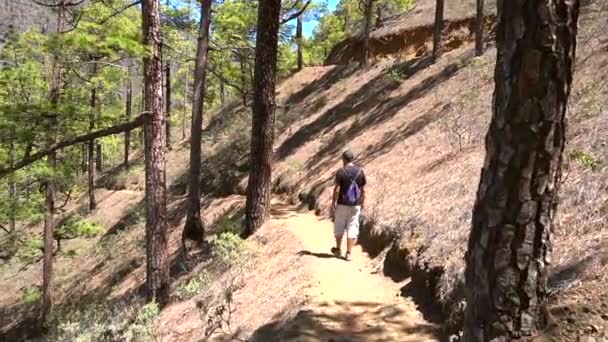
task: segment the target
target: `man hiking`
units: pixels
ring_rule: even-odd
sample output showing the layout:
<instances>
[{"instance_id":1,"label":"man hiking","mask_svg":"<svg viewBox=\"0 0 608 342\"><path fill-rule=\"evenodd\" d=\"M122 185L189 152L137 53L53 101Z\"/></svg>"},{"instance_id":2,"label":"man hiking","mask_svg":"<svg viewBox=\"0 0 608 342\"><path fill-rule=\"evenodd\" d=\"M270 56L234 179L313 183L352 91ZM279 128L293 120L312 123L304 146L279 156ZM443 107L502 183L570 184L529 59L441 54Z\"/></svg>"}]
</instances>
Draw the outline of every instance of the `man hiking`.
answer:
<instances>
[{"instance_id":1,"label":"man hiking","mask_svg":"<svg viewBox=\"0 0 608 342\"><path fill-rule=\"evenodd\" d=\"M344 166L337 171L335 179L331 210L331 214L334 221L334 234L336 242L336 247L332 248L332 253L338 257L342 256L341 248L343 236L346 234L347 242L347 248L345 258L347 261L351 261L351 256L352 248L355 243L359 233L359 220L361 209L364 205L365 201L365 191L366 179L363 169L354 165L355 154L351 151L347 149L342 155L342 159Z\"/></svg>"}]
</instances>

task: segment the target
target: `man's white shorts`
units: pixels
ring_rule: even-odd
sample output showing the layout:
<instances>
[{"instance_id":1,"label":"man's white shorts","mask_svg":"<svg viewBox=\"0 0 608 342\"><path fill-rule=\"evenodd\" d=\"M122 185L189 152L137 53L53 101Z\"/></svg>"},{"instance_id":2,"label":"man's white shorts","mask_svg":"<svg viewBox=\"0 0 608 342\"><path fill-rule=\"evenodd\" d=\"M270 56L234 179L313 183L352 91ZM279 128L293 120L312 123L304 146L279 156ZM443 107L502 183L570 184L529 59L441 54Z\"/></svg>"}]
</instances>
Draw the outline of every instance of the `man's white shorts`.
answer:
<instances>
[{"instance_id":1,"label":"man's white shorts","mask_svg":"<svg viewBox=\"0 0 608 342\"><path fill-rule=\"evenodd\" d=\"M356 239L359 234L359 219L361 211L361 206L352 206L338 205L335 212L334 227L334 237L342 237L346 233L348 239Z\"/></svg>"}]
</instances>

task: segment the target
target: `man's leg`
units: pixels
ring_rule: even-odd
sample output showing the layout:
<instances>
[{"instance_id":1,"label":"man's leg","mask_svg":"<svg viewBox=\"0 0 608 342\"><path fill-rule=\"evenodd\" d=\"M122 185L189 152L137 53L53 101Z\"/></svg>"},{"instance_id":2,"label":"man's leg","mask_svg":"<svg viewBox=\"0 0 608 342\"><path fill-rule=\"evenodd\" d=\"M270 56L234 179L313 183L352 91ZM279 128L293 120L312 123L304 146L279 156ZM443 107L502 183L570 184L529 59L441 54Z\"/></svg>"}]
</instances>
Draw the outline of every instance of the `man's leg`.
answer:
<instances>
[{"instance_id":1,"label":"man's leg","mask_svg":"<svg viewBox=\"0 0 608 342\"><path fill-rule=\"evenodd\" d=\"M355 244L359 234L359 221L360 211L361 211L360 207L352 207L349 213L349 217L348 217L346 230L347 234L347 246L346 259L349 260L351 259L351 255L352 249Z\"/></svg>"},{"instance_id":2,"label":"man's leg","mask_svg":"<svg viewBox=\"0 0 608 342\"><path fill-rule=\"evenodd\" d=\"M334 220L334 234L336 245L331 252L337 256L341 256L341 247L343 236L347 227L347 224L344 208L343 206L338 205L336 209Z\"/></svg>"}]
</instances>

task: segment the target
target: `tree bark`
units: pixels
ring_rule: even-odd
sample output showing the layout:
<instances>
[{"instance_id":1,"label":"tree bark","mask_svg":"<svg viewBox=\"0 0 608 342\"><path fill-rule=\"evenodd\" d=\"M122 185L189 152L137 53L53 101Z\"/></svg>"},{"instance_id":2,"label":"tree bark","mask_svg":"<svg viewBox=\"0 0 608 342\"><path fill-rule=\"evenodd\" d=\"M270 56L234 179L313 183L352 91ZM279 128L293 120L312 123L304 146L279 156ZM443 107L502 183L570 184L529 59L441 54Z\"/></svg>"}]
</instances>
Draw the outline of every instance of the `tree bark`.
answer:
<instances>
[{"instance_id":1,"label":"tree bark","mask_svg":"<svg viewBox=\"0 0 608 342\"><path fill-rule=\"evenodd\" d=\"M47 164L51 173L45 177L45 210L43 237L43 278L41 312L41 321L43 326L47 325L48 321L53 305L53 239L55 207L55 182L53 178L56 165L56 153L53 151L47 155ZM59 103L61 80L61 68L56 55L53 55L52 60L49 101L53 112L49 113L47 121L47 148L55 144L58 115L56 111ZM63 17L65 10L65 1L61 1L57 9L57 34L63 31Z\"/></svg>"},{"instance_id":2,"label":"tree bark","mask_svg":"<svg viewBox=\"0 0 608 342\"><path fill-rule=\"evenodd\" d=\"M475 46L476 56L482 56L484 49L483 35L484 25L484 0L476 0L476 5L477 9L476 16L476 44Z\"/></svg>"},{"instance_id":3,"label":"tree bark","mask_svg":"<svg viewBox=\"0 0 608 342\"><path fill-rule=\"evenodd\" d=\"M17 199L17 184L15 181L14 177L10 177L8 185L9 189L9 222L9 245L10 250L8 254L9 256L13 256L15 254L17 247L16 224ZM14 163L14 144L12 140L9 147L9 164L11 167Z\"/></svg>"},{"instance_id":4,"label":"tree bark","mask_svg":"<svg viewBox=\"0 0 608 342\"><path fill-rule=\"evenodd\" d=\"M165 115L162 106L162 67L161 54L162 38L160 28L160 5L159 0L142 0L142 21L144 44L148 46L149 53L144 59L145 106L151 117L144 123L145 133L145 144L146 214L147 278L147 294L148 300L155 300L163 306L167 304L169 299L170 283L167 232L167 210L165 161L166 131Z\"/></svg>"},{"instance_id":5,"label":"tree bark","mask_svg":"<svg viewBox=\"0 0 608 342\"><path fill-rule=\"evenodd\" d=\"M303 39L303 18L300 14L297 18L296 34L297 50L297 70L300 71L303 69L303 45L302 47Z\"/></svg>"},{"instance_id":6,"label":"tree bark","mask_svg":"<svg viewBox=\"0 0 608 342\"><path fill-rule=\"evenodd\" d=\"M436 3L435 21L434 25L433 42L433 46L432 59L434 63L440 57L442 53L442 48L441 44L443 28L444 6L444 0L437 0Z\"/></svg>"},{"instance_id":7,"label":"tree bark","mask_svg":"<svg viewBox=\"0 0 608 342\"><path fill-rule=\"evenodd\" d=\"M95 145L96 147L96 151L95 155L96 159L95 166L96 164L96 171L98 172L102 172L103 170L103 161L102 146L100 143L96 143Z\"/></svg>"},{"instance_id":8,"label":"tree bark","mask_svg":"<svg viewBox=\"0 0 608 342\"><path fill-rule=\"evenodd\" d=\"M88 181L89 211L90 213L96 209L95 191L95 168L94 164L95 162L94 158L95 154L95 140L91 139L88 143L88 173L87 171ZM89 132L91 132L95 129L95 125L97 104L97 90L95 85L91 90L89 124ZM93 76L96 72L96 63L94 63L94 69Z\"/></svg>"},{"instance_id":9,"label":"tree bark","mask_svg":"<svg viewBox=\"0 0 608 342\"><path fill-rule=\"evenodd\" d=\"M247 69L246 57L240 54L239 58L241 75L242 91L241 93L242 97L243 106L246 107L248 106L248 90L249 88L247 84L248 83L247 76L247 72L246 67Z\"/></svg>"},{"instance_id":10,"label":"tree bark","mask_svg":"<svg viewBox=\"0 0 608 342\"><path fill-rule=\"evenodd\" d=\"M579 2L567 0L521 2L503 1L497 29L497 60L495 74L496 86L491 124L486 139L486 156L473 213L472 225L466 257L466 308L464 330L465 341L509 341L530 335L543 327L546 299L547 266L551 263L550 256L561 174L562 158L566 136L566 113L574 69Z\"/></svg>"},{"instance_id":11,"label":"tree bark","mask_svg":"<svg viewBox=\"0 0 608 342\"><path fill-rule=\"evenodd\" d=\"M204 239L204 227L201 218L201 206L200 204L201 190L202 139L204 102L206 89L207 59L209 44L209 32L211 20L211 13L212 0L201 0L201 13L196 58L195 62L192 119L190 153L190 161L188 195L189 207L186 221L182 235L182 244L184 249L186 249L186 240L191 240L201 244Z\"/></svg>"},{"instance_id":12,"label":"tree bark","mask_svg":"<svg viewBox=\"0 0 608 342\"><path fill-rule=\"evenodd\" d=\"M128 78L126 88L126 93L125 116L127 121L131 120L132 114L132 98L133 90L132 79L131 68L129 65L128 72ZM129 167L129 159L131 147L130 148L131 142L131 130L126 130L124 138L124 154L123 167L127 170Z\"/></svg>"},{"instance_id":13,"label":"tree bark","mask_svg":"<svg viewBox=\"0 0 608 342\"><path fill-rule=\"evenodd\" d=\"M363 49L360 64L363 68L368 65L370 52L369 43L370 38L372 17L374 0L364 0L364 17L365 19L364 26Z\"/></svg>"},{"instance_id":14,"label":"tree bark","mask_svg":"<svg viewBox=\"0 0 608 342\"><path fill-rule=\"evenodd\" d=\"M171 135L171 108L172 104L171 93L171 62L167 59L165 63L165 101L166 123L166 145L168 150L172 150Z\"/></svg>"},{"instance_id":15,"label":"tree bark","mask_svg":"<svg viewBox=\"0 0 608 342\"><path fill-rule=\"evenodd\" d=\"M247 190L246 209L246 215L242 237L247 237L255 233L261 226L267 218L271 195L270 188L272 166L274 135L274 116L276 107L275 94L278 44L279 24L281 4L281 0L268 0L259 3L258 13L254 83L254 91L250 161L250 170Z\"/></svg>"},{"instance_id":16,"label":"tree bark","mask_svg":"<svg viewBox=\"0 0 608 342\"><path fill-rule=\"evenodd\" d=\"M186 139L186 129L187 107L188 96L189 80L189 70L187 66L186 67L185 75L184 92L183 106L182 125L182 139Z\"/></svg>"},{"instance_id":17,"label":"tree bark","mask_svg":"<svg viewBox=\"0 0 608 342\"><path fill-rule=\"evenodd\" d=\"M226 91L225 82L223 78L222 77L218 77L219 82L220 86L220 98L221 106L224 106L226 101Z\"/></svg>"}]
</instances>

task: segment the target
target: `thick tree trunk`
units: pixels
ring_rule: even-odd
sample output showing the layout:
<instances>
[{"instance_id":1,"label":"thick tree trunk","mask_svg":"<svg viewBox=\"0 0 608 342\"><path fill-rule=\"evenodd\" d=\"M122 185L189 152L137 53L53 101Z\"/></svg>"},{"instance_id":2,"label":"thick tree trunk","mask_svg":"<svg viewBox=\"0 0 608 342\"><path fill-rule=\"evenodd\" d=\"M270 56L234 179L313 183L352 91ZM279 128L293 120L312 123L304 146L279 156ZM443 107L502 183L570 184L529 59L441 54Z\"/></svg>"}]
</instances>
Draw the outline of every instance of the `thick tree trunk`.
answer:
<instances>
[{"instance_id":1,"label":"thick tree trunk","mask_svg":"<svg viewBox=\"0 0 608 342\"><path fill-rule=\"evenodd\" d=\"M171 136L171 108L172 104L171 95L171 62L167 59L165 63L165 101L166 123L166 145L169 151L172 149Z\"/></svg>"},{"instance_id":2,"label":"thick tree trunk","mask_svg":"<svg viewBox=\"0 0 608 342\"><path fill-rule=\"evenodd\" d=\"M297 50L297 70L300 71L303 69L303 45L302 47L303 39L303 18L300 14L297 18L296 34Z\"/></svg>"},{"instance_id":3,"label":"thick tree trunk","mask_svg":"<svg viewBox=\"0 0 608 342\"><path fill-rule=\"evenodd\" d=\"M475 204L466 260L466 294L467 302L464 327L465 341L509 341L532 334L543 326L546 297L547 267L551 262L550 258L554 219L556 211L566 133L566 113L574 66L579 2L563 0L545 1L503 2L497 30L497 61L495 75L496 86L493 115L486 141L486 156Z\"/></svg>"},{"instance_id":4,"label":"thick tree trunk","mask_svg":"<svg viewBox=\"0 0 608 342\"><path fill-rule=\"evenodd\" d=\"M189 80L189 70L187 66L186 68L185 76L184 91L183 107L182 122L182 139L186 139L186 125L188 96Z\"/></svg>"},{"instance_id":5,"label":"thick tree trunk","mask_svg":"<svg viewBox=\"0 0 608 342\"><path fill-rule=\"evenodd\" d=\"M246 203L246 214L243 232L243 237L247 237L255 233L266 220L269 209L271 193L270 187L272 167L274 135L274 116L276 107L275 94L279 24L281 0L267 0L259 4L258 14L254 84L254 97L252 121L252 130L250 160L250 169Z\"/></svg>"},{"instance_id":6,"label":"thick tree trunk","mask_svg":"<svg viewBox=\"0 0 608 342\"><path fill-rule=\"evenodd\" d=\"M374 0L363 0L365 5L364 6L365 13L364 14L365 19L364 26L363 47L360 65L364 67L368 65L370 51L369 44L370 35Z\"/></svg>"},{"instance_id":7,"label":"thick tree trunk","mask_svg":"<svg viewBox=\"0 0 608 342\"><path fill-rule=\"evenodd\" d=\"M88 173L87 171L88 181L89 211L90 213L96 209L95 191L95 168L94 164L95 162L94 158L95 154L95 140L93 139L88 142ZM91 132L95 129L95 125L97 104L97 90L95 86L91 90L90 106L89 123L89 132ZM95 75L95 72L92 74Z\"/></svg>"},{"instance_id":8,"label":"thick tree trunk","mask_svg":"<svg viewBox=\"0 0 608 342\"><path fill-rule=\"evenodd\" d=\"M211 13L212 0L202 0L201 5L201 13L194 77L193 102L190 153L190 161L188 195L189 207L186 221L182 235L182 244L184 249L186 249L186 240L191 240L201 244L204 239L204 227L201 218L201 207L200 203L201 193L201 175L202 153L201 147L202 141L202 124L206 86L207 62L207 58L209 43L209 32L211 20Z\"/></svg>"},{"instance_id":9,"label":"thick tree trunk","mask_svg":"<svg viewBox=\"0 0 608 342\"><path fill-rule=\"evenodd\" d=\"M441 56L442 52L442 48L441 44L443 28L444 8L444 0L436 0L436 4L435 19L433 37L433 47L432 58L434 63Z\"/></svg>"},{"instance_id":10,"label":"thick tree trunk","mask_svg":"<svg viewBox=\"0 0 608 342\"><path fill-rule=\"evenodd\" d=\"M150 118L144 123L145 133L145 169L146 187L145 191L146 201L146 235L147 257L147 296L149 300L155 300L162 305L167 304L169 298L170 284L167 232L167 210L165 161L166 131L165 115L162 106L162 67L161 54L162 38L160 28L160 5L159 0L143 0L142 5L142 20L144 44L148 46L150 54L144 58L145 107L150 113Z\"/></svg>"},{"instance_id":11,"label":"thick tree trunk","mask_svg":"<svg viewBox=\"0 0 608 342\"><path fill-rule=\"evenodd\" d=\"M128 72L128 78L126 88L126 95L125 116L127 121L131 120L132 114L132 99L133 89L132 82L131 67L129 67ZM131 142L131 131L129 130L125 132L124 141L124 152L123 167L127 170L129 167L129 159L131 147L130 148Z\"/></svg>"},{"instance_id":12,"label":"thick tree trunk","mask_svg":"<svg viewBox=\"0 0 608 342\"><path fill-rule=\"evenodd\" d=\"M484 22L484 0L476 0L477 11L476 18L476 44L475 46L476 56L480 56L483 54L484 46L483 38Z\"/></svg>"}]
</instances>

